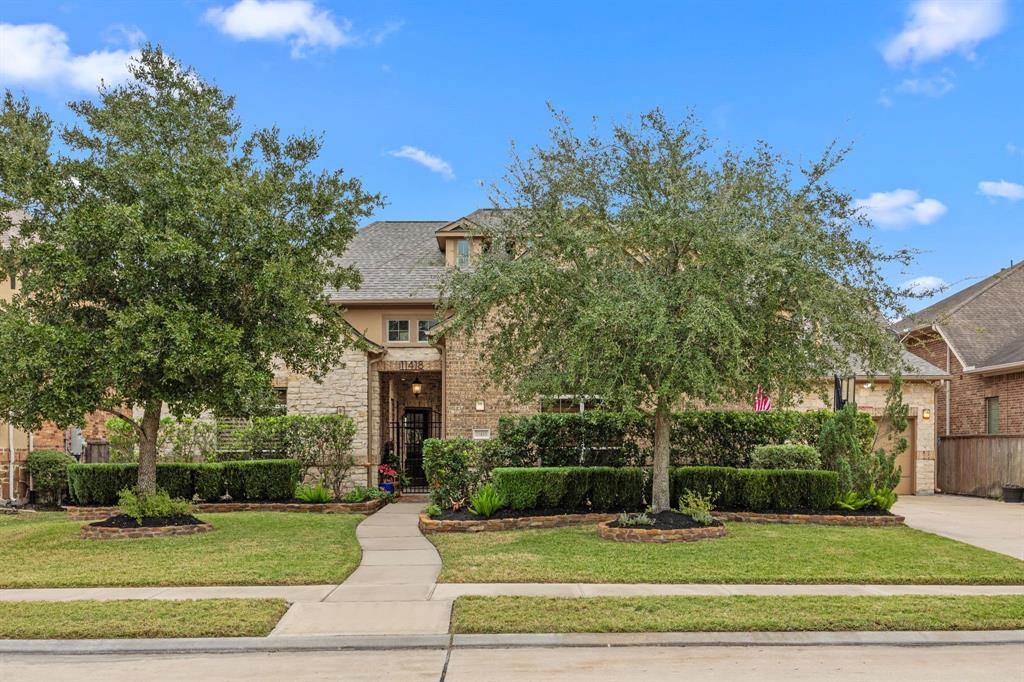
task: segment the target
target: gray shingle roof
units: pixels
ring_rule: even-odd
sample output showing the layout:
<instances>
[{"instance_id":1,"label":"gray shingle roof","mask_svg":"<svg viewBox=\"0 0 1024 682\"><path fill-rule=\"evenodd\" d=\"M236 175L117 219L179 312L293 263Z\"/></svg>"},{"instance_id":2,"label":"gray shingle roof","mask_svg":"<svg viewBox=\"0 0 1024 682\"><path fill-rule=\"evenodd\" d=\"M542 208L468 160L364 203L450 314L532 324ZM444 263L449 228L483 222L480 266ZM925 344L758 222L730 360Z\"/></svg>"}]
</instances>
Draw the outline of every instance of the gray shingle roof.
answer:
<instances>
[{"instance_id":1,"label":"gray shingle roof","mask_svg":"<svg viewBox=\"0 0 1024 682\"><path fill-rule=\"evenodd\" d=\"M904 333L923 327L933 326L941 332L968 368L978 368L1024 361L1024 262L1019 262L898 322L894 327Z\"/></svg>"},{"instance_id":2,"label":"gray shingle roof","mask_svg":"<svg viewBox=\"0 0 1024 682\"><path fill-rule=\"evenodd\" d=\"M347 251L339 260L341 264L355 267L363 277L359 290L344 289L327 291L333 301L350 302L391 300L398 301L434 301L438 295L438 286L445 269L445 256L440 252L434 233L449 221L379 221L362 228L352 240Z\"/></svg>"}]
</instances>

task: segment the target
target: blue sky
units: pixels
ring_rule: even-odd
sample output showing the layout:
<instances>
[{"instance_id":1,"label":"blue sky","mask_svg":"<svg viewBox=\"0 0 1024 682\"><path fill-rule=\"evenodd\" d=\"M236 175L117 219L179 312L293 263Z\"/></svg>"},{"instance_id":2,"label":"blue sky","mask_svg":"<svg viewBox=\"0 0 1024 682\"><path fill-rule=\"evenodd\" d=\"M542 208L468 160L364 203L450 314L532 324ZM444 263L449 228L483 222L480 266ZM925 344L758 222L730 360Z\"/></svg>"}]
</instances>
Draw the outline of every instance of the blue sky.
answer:
<instances>
[{"instance_id":1,"label":"blue sky","mask_svg":"<svg viewBox=\"0 0 1024 682\"><path fill-rule=\"evenodd\" d=\"M120 78L124 61L143 39L157 42L235 96L245 124L325 133L324 164L362 177L368 189L385 193L390 203L376 217L387 219L452 219L488 203L485 184L501 176L512 139L523 147L543 141L550 123L548 101L586 127L591 116L619 120L658 105L675 117L692 108L722 143L743 149L762 138L793 160L814 158L834 137L855 148L833 180L864 202L879 226L871 237L888 247L913 247L924 251L910 272L892 272L894 282L934 276L958 289L1024 256L1024 0L803 2L655 2L634 4L587 2L373 2L230 0L140 3L85 1L7 0L0 9L0 84L23 92L59 120L67 120L64 101L90 96L99 77Z\"/></svg>"}]
</instances>

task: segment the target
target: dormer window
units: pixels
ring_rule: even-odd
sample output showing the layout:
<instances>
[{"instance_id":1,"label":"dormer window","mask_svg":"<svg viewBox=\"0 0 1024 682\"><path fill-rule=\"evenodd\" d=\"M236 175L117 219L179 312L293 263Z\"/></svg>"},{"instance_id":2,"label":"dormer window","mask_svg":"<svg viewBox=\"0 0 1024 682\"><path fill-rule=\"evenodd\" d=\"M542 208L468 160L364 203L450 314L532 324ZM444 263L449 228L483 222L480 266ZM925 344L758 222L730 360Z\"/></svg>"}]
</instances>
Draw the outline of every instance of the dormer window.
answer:
<instances>
[{"instance_id":1,"label":"dormer window","mask_svg":"<svg viewBox=\"0 0 1024 682\"><path fill-rule=\"evenodd\" d=\"M456 266L460 268L468 267L470 263L470 239L462 238L457 241Z\"/></svg>"}]
</instances>

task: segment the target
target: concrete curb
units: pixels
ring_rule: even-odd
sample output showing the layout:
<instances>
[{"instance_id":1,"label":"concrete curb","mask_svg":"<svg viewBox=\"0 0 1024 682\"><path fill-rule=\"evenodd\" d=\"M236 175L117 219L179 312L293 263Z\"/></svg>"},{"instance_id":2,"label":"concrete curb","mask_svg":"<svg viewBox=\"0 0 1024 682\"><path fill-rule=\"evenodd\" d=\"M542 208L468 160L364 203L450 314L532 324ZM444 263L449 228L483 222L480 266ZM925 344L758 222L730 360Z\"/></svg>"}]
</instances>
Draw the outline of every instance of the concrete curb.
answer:
<instances>
[{"instance_id":1,"label":"concrete curb","mask_svg":"<svg viewBox=\"0 0 1024 682\"><path fill-rule=\"evenodd\" d=\"M964 645L1024 645L1024 630L995 631L767 632L744 632L544 634L368 636L282 636L259 638L129 639L119 640L0 640L0 654L73 655L111 655L241 653L256 652L371 650L425 649L486 649L528 647L563 647L800 646L893 646L910 647Z\"/></svg>"}]
</instances>

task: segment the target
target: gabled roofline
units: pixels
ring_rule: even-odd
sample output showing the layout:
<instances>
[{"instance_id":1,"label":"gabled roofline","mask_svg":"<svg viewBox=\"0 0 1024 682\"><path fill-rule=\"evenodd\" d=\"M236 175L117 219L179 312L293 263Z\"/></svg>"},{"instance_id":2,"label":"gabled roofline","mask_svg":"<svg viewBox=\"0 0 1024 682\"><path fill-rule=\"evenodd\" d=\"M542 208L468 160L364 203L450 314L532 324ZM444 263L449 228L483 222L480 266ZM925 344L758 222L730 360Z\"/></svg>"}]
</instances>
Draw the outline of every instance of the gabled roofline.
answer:
<instances>
[{"instance_id":1,"label":"gabled roofline","mask_svg":"<svg viewBox=\"0 0 1024 682\"><path fill-rule=\"evenodd\" d=\"M973 367L966 364L963 358L949 339L949 338L939 325L929 323L920 325L911 329L900 335L900 342L905 345L906 340L912 335L917 332L928 329L936 332L956 358L965 372Z\"/></svg>"}]
</instances>

